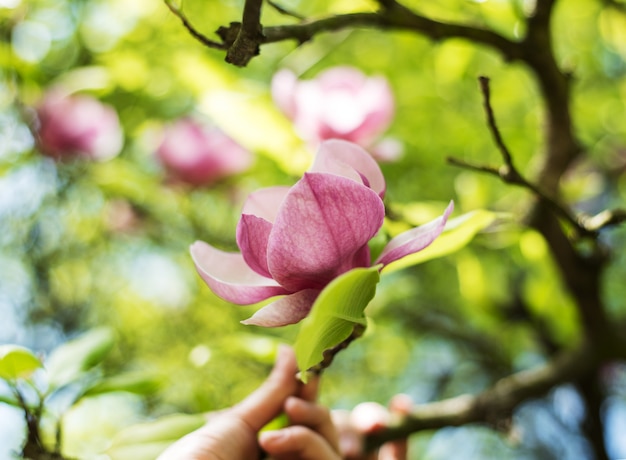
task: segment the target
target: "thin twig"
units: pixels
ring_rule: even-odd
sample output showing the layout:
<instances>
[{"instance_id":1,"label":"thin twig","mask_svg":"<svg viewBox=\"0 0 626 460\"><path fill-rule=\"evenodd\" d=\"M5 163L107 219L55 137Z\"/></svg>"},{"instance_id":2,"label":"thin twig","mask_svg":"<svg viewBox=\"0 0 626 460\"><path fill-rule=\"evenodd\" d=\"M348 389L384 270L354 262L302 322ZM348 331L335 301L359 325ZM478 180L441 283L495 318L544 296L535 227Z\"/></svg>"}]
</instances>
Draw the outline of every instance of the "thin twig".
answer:
<instances>
[{"instance_id":1,"label":"thin twig","mask_svg":"<svg viewBox=\"0 0 626 460\"><path fill-rule=\"evenodd\" d=\"M319 375L332 364L333 361L337 354L348 347L353 341L361 337L365 330L365 326L357 323L354 326L352 333L344 340L335 346L323 352L323 360L318 364L305 371L308 375Z\"/></svg>"},{"instance_id":2,"label":"thin twig","mask_svg":"<svg viewBox=\"0 0 626 460\"><path fill-rule=\"evenodd\" d=\"M556 214L567 221L573 226L580 236L587 236L596 237L596 231L589 229L567 209L568 208L540 189L537 185L532 183L525 179L513 163L512 156L501 135L495 119L494 111L491 104L489 78L484 76L480 76L479 81L483 98L483 103L487 119L488 127L503 159L504 164L499 169L491 166L471 164L457 158L448 158L448 162L454 165L480 172L488 173L499 177L506 183L520 186L527 189L548 205Z\"/></svg>"},{"instance_id":3,"label":"thin twig","mask_svg":"<svg viewBox=\"0 0 626 460\"><path fill-rule=\"evenodd\" d=\"M299 14L295 12L289 10L271 0L266 0L268 4L281 14L292 17L301 21L306 19L305 16Z\"/></svg>"},{"instance_id":4,"label":"thin twig","mask_svg":"<svg viewBox=\"0 0 626 460\"><path fill-rule=\"evenodd\" d=\"M194 28L194 27L186 17L180 9L173 5L172 1L166 0L164 2L168 8L175 16L179 18L184 26L192 36L206 46L211 48L224 50L228 48L224 43L220 43L212 40L205 36Z\"/></svg>"},{"instance_id":5,"label":"thin twig","mask_svg":"<svg viewBox=\"0 0 626 460\"><path fill-rule=\"evenodd\" d=\"M490 130L499 149L506 165L512 170L516 170L512 162L512 157L508 149L503 140L495 120L495 117L491 102L490 79L485 76L480 76L479 81L483 97L483 103L485 112Z\"/></svg>"}]
</instances>

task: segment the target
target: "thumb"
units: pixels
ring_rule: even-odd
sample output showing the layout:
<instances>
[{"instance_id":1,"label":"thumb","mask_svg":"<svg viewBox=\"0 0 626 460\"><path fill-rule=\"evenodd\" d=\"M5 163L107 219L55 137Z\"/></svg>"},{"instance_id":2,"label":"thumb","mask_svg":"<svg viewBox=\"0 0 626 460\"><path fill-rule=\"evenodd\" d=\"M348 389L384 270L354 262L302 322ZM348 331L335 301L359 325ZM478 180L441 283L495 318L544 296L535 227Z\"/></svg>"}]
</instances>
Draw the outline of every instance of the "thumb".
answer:
<instances>
[{"instance_id":1,"label":"thumb","mask_svg":"<svg viewBox=\"0 0 626 460\"><path fill-rule=\"evenodd\" d=\"M247 423L253 431L258 431L280 413L286 398L296 393L300 385L296 377L297 367L293 350L286 346L279 346L275 365L270 375L260 387L241 402L232 408L232 412Z\"/></svg>"}]
</instances>

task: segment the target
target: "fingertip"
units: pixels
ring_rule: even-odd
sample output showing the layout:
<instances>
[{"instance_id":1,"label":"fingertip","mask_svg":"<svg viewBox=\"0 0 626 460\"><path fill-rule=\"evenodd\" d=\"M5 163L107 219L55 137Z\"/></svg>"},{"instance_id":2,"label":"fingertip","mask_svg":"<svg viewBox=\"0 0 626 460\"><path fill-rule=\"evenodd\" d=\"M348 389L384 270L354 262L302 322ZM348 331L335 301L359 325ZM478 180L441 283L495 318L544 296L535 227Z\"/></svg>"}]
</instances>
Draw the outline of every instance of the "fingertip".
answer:
<instances>
[{"instance_id":1,"label":"fingertip","mask_svg":"<svg viewBox=\"0 0 626 460\"><path fill-rule=\"evenodd\" d=\"M295 354L293 350L290 346L280 343L282 344L278 344L276 352L275 367L287 366L291 366L291 365L295 367Z\"/></svg>"},{"instance_id":2,"label":"fingertip","mask_svg":"<svg viewBox=\"0 0 626 460\"><path fill-rule=\"evenodd\" d=\"M390 415L386 408L379 404L374 402L365 402L356 406L351 413L351 423L360 433L369 433L380 429L384 427L389 423Z\"/></svg>"},{"instance_id":3,"label":"fingertip","mask_svg":"<svg viewBox=\"0 0 626 460\"><path fill-rule=\"evenodd\" d=\"M272 447L283 442L285 438L285 434L284 430L273 430L269 431L260 432L258 441L262 448L266 450L272 450Z\"/></svg>"},{"instance_id":4,"label":"fingertip","mask_svg":"<svg viewBox=\"0 0 626 460\"><path fill-rule=\"evenodd\" d=\"M393 396L389 404L389 408L391 412L396 414L407 415L411 412L413 404L413 400L409 395L405 394L398 394Z\"/></svg>"}]
</instances>

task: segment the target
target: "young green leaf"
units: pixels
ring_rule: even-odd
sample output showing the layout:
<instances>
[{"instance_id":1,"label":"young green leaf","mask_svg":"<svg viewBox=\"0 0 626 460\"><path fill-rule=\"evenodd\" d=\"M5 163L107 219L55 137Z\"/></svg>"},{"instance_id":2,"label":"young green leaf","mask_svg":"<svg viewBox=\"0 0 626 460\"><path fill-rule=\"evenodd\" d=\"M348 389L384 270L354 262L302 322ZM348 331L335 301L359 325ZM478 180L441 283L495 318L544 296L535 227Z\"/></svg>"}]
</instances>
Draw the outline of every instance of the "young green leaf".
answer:
<instances>
[{"instance_id":1,"label":"young green leaf","mask_svg":"<svg viewBox=\"0 0 626 460\"><path fill-rule=\"evenodd\" d=\"M7 344L0 346L0 378L11 381L21 378L28 378L34 371L42 366L41 361L28 349L20 346Z\"/></svg>"},{"instance_id":2,"label":"young green leaf","mask_svg":"<svg viewBox=\"0 0 626 460\"><path fill-rule=\"evenodd\" d=\"M160 382L154 376L138 372L136 373L130 373L122 374L102 379L86 390L83 396L93 396L98 394L122 391L142 395L147 395L155 393L160 388Z\"/></svg>"},{"instance_id":3,"label":"young green leaf","mask_svg":"<svg viewBox=\"0 0 626 460\"><path fill-rule=\"evenodd\" d=\"M358 268L349 271L334 280L324 288L314 304L308 317L304 319L294 346L298 365L304 382L306 379L306 371L324 360L324 351L333 348L348 338L356 325L365 326L366 322L364 311L368 304L374 296L377 284L380 278L379 271L380 265L368 268Z\"/></svg>"},{"instance_id":4,"label":"young green leaf","mask_svg":"<svg viewBox=\"0 0 626 460\"><path fill-rule=\"evenodd\" d=\"M430 260L448 255L461 249L469 243L477 233L483 230L495 221L497 214L487 210L475 210L450 220L448 222L443 232L427 247L421 251L410 255L389 264L383 269L384 273L392 272L404 268L422 263Z\"/></svg>"},{"instance_id":5,"label":"young green leaf","mask_svg":"<svg viewBox=\"0 0 626 460\"><path fill-rule=\"evenodd\" d=\"M151 460L155 458L171 444L178 439L202 426L206 421L206 417L201 414L192 415L180 414L173 414L153 421L130 426L115 435L106 452L107 457L113 460Z\"/></svg>"},{"instance_id":6,"label":"young green leaf","mask_svg":"<svg viewBox=\"0 0 626 460\"><path fill-rule=\"evenodd\" d=\"M67 342L53 351L46 362L49 378L51 388L57 388L66 384L76 379L86 371L100 363L112 348L114 344L114 340L112 331L106 328L96 328L75 339Z\"/></svg>"}]
</instances>

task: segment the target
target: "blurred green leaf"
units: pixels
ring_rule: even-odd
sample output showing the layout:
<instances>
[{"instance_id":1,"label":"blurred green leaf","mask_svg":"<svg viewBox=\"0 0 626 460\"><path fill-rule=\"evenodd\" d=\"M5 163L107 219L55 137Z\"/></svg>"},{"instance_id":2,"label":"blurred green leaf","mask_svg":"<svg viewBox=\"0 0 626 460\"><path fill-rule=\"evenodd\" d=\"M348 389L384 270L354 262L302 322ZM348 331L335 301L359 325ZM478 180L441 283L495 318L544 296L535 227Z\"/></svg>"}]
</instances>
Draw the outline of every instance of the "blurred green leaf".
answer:
<instances>
[{"instance_id":1,"label":"blurred green leaf","mask_svg":"<svg viewBox=\"0 0 626 460\"><path fill-rule=\"evenodd\" d=\"M0 403L2 403L10 405L16 407L20 407L20 405L18 401L14 398L8 397L10 396L0 395Z\"/></svg>"},{"instance_id":2,"label":"blurred green leaf","mask_svg":"<svg viewBox=\"0 0 626 460\"><path fill-rule=\"evenodd\" d=\"M353 269L332 281L321 293L314 304L309 315L303 322L294 346L299 370L302 372L304 382L306 378L306 371L323 360L323 352L339 344L351 334L356 324L366 326L364 310L374 296L379 278L379 265L374 267Z\"/></svg>"},{"instance_id":3,"label":"blurred green leaf","mask_svg":"<svg viewBox=\"0 0 626 460\"><path fill-rule=\"evenodd\" d=\"M21 378L27 378L37 369L42 367L41 361L27 348L16 345L0 345L0 378L12 381Z\"/></svg>"},{"instance_id":4,"label":"blurred green leaf","mask_svg":"<svg viewBox=\"0 0 626 460\"><path fill-rule=\"evenodd\" d=\"M100 394L120 391L143 395L147 395L155 393L160 387L160 381L152 375L148 375L145 373L136 372L138 373L128 373L102 379L93 386L86 390L83 396L92 396Z\"/></svg>"},{"instance_id":5,"label":"blurred green leaf","mask_svg":"<svg viewBox=\"0 0 626 460\"><path fill-rule=\"evenodd\" d=\"M140 460L145 459L153 460L171 443L202 426L206 421L205 415L201 414L190 415L182 414L173 414L150 422L133 425L119 432L113 439L106 453L113 460Z\"/></svg>"},{"instance_id":6,"label":"blurred green leaf","mask_svg":"<svg viewBox=\"0 0 626 460\"><path fill-rule=\"evenodd\" d=\"M448 255L461 249L469 243L477 233L483 230L494 222L498 215L497 213L486 210L475 210L453 219L449 220L443 233L429 246L420 252L410 255L388 265L384 268L384 272L388 273L433 259Z\"/></svg>"},{"instance_id":7,"label":"blurred green leaf","mask_svg":"<svg viewBox=\"0 0 626 460\"><path fill-rule=\"evenodd\" d=\"M112 331L107 328L98 328L89 331L83 335L60 346L52 352L46 363L51 388L57 388L66 384L78 378L86 371L99 364L110 351L114 344L114 339Z\"/></svg>"}]
</instances>

